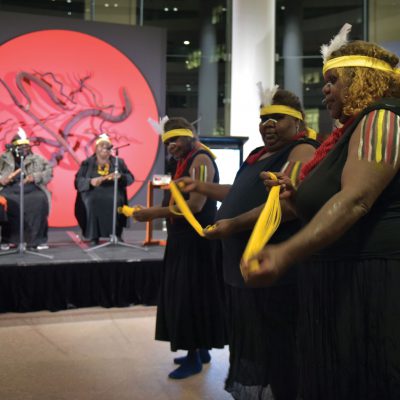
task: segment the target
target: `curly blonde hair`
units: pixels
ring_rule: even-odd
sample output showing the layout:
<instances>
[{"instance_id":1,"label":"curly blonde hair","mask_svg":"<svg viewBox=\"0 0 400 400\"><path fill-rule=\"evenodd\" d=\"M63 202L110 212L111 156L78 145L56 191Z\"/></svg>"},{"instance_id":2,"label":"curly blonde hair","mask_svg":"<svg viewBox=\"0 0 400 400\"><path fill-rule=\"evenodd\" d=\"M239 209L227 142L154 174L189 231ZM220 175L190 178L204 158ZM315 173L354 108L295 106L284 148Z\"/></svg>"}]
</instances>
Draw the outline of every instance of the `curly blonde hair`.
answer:
<instances>
[{"instance_id":1,"label":"curly blonde hair","mask_svg":"<svg viewBox=\"0 0 400 400\"><path fill-rule=\"evenodd\" d=\"M349 116L353 115L358 113L379 99L385 97L395 97L400 98L400 74L393 73L365 67L348 67L344 68L337 68L337 73L344 87L343 100L343 114ZM373 43L362 41L353 41L343 46L338 50L334 51L329 58L330 59L348 55L359 55L372 57L383 61L389 64L393 69L399 64L399 57L393 53Z\"/></svg>"}]
</instances>

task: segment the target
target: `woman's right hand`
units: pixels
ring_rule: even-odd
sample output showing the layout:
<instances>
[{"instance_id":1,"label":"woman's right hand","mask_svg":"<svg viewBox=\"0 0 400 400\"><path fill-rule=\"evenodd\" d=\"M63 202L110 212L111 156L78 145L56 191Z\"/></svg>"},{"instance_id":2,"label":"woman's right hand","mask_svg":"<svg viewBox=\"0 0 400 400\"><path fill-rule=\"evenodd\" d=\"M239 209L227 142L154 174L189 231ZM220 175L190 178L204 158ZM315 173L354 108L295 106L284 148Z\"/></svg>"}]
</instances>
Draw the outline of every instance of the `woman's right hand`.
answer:
<instances>
[{"instance_id":1,"label":"woman's right hand","mask_svg":"<svg viewBox=\"0 0 400 400\"><path fill-rule=\"evenodd\" d=\"M274 174L277 178L277 180L272 179L270 172L261 172L260 177L262 180L268 191L274 186L280 185L280 199L288 199L292 197L296 190L292 183L290 178L286 175L280 172L274 172Z\"/></svg>"},{"instance_id":2,"label":"woman's right hand","mask_svg":"<svg viewBox=\"0 0 400 400\"><path fill-rule=\"evenodd\" d=\"M8 178L10 177L4 177L6 178L2 178L0 181L0 185L2 186L5 186L9 184L12 181Z\"/></svg>"},{"instance_id":3,"label":"woman's right hand","mask_svg":"<svg viewBox=\"0 0 400 400\"><path fill-rule=\"evenodd\" d=\"M291 264L290 256L284 246L280 244L276 245L269 245L247 262L241 261L241 272L246 284L251 287L260 287L269 286L273 284L284 274ZM252 260L257 260L259 264L259 270L253 270L251 266Z\"/></svg>"},{"instance_id":4,"label":"woman's right hand","mask_svg":"<svg viewBox=\"0 0 400 400\"><path fill-rule=\"evenodd\" d=\"M93 187L97 187L101 185L104 180L104 178L102 177L95 177L97 178L92 178L90 181L90 183Z\"/></svg>"}]
</instances>

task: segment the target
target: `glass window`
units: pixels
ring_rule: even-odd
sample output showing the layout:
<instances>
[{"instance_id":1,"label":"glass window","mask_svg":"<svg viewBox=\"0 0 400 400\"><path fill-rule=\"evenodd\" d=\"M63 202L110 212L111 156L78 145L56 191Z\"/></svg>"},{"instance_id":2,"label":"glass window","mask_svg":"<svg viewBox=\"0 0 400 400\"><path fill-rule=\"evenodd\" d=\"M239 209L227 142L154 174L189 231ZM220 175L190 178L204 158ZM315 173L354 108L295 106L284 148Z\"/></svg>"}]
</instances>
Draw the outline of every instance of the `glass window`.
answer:
<instances>
[{"instance_id":1,"label":"glass window","mask_svg":"<svg viewBox=\"0 0 400 400\"><path fill-rule=\"evenodd\" d=\"M321 90L323 85L322 68L322 60L320 52L321 45L329 42L346 22L352 25L351 39L365 39L367 23L365 17L364 0L326 0L322 2L318 0L291 1L277 0L276 11L276 81L280 86L292 91L302 98L307 120L312 128L324 136L331 132L332 122L325 108L321 102L323 98Z\"/></svg>"}]
</instances>

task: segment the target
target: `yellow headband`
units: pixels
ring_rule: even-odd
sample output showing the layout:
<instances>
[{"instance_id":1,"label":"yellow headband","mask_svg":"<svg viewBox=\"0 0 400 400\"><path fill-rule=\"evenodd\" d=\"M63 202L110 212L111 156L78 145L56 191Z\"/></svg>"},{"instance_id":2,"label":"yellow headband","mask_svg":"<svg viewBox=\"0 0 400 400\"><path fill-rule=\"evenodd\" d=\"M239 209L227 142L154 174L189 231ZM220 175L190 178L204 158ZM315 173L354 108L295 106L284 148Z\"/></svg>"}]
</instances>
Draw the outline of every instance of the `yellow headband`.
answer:
<instances>
[{"instance_id":1,"label":"yellow headband","mask_svg":"<svg viewBox=\"0 0 400 400\"><path fill-rule=\"evenodd\" d=\"M194 137L194 135L192 131L188 129L174 129L169 131L168 131L163 134L162 135L162 139L163 143L174 137L184 136L189 137Z\"/></svg>"},{"instance_id":2,"label":"yellow headband","mask_svg":"<svg viewBox=\"0 0 400 400\"><path fill-rule=\"evenodd\" d=\"M12 145L16 146L23 145L30 145L30 143L28 139L17 139L12 142Z\"/></svg>"},{"instance_id":3,"label":"yellow headband","mask_svg":"<svg viewBox=\"0 0 400 400\"><path fill-rule=\"evenodd\" d=\"M294 108L282 105L268 105L270 106L265 106L260 109L260 116L263 116L273 114L283 114L291 116L300 120L304 120L303 119L302 113L294 109Z\"/></svg>"},{"instance_id":4,"label":"yellow headband","mask_svg":"<svg viewBox=\"0 0 400 400\"><path fill-rule=\"evenodd\" d=\"M393 68L386 62L372 57L357 55L351 55L349 56L343 56L331 59L327 61L323 67L323 75L329 70L333 68L348 67L365 67L393 73L400 74L400 68Z\"/></svg>"},{"instance_id":5,"label":"yellow headband","mask_svg":"<svg viewBox=\"0 0 400 400\"><path fill-rule=\"evenodd\" d=\"M104 142L106 142L110 144L112 144L111 140L107 137L103 136L100 136L96 141L95 143L96 147L99 143Z\"/></svg>"}]
</instances>

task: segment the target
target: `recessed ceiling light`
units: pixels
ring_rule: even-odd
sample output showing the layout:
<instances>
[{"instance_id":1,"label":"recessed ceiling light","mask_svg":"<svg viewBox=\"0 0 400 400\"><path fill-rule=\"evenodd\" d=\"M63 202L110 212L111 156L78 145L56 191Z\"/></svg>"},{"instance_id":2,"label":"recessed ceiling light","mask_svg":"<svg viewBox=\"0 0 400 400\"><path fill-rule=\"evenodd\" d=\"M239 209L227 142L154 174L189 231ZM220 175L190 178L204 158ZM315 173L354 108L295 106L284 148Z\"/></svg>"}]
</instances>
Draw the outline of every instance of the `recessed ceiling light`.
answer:
<instances>
[{"instance_id":1,"label":"recessed ceiling light","mask_svg":"<svg viewBox=\"0 0 400 400\"><path fill-rule=\"evenodd\" d=\"M168 12L169 10L168 6L167 8L166 6L164 9L165 12Z\"/></svg>"},{"instance_id":2,"label":"recessed ceiling light","mask_svg":"<svg viewBox=\"0 0 400 400\"><path fill-rule=\"evenodd\" d=\"M65 0L68 2L66 3L71 3L73 1L71 0Z\"/></svg>"},{"instance_id":3,"label":"recessed ceiling light","mask_svg":"<svg viewBox=\"0 0 400 400\"><path fill-rule=\"evenodd\" d=\"M285 10L286 8L283 4L281 7L281 10Z\"/></svg>"},{"instance_id":4,"label":"recessed ceiling light","mask_svg":"<svg viewBox=\"0 0 400 400\"><path fill-rule=\"evenodd\" d=\"M189 45L190 43L190 41L188 40L186 40L182 43L185 45Z\"/></svg>"},{"instance_id":5,"label":"recessed ceiling light","mask_svg":"<svg viewBox=\"0 0 400 400\"><path fill-rule=\"evenodd\" d=\"M118 3L114 3L114 7L118 7Z\"/></svg>"},{"instance_id":6,"label":"recessed ceiling light","mask_svg":"<svg viewBox=\"0 0 400 400\"><path fill-rule=\"evenodd\" d=\"M69 10L68 15L72 15L72 11L71 13Z\"/></svg>"},{"instance_id":7,"label":"recessed ceiling light","mask_svg":"<svg viewBox=\"0 0 400 400\"><path fill-rule=\"evenodd\" d=\"M174 12L177 12L178 10L177 6L176 8L175 6L173 9Z\"/></svg>"},{"instance_id":8,"label":"recessed ceiling light","mask_svg":"<svg viewBox=\"0 0 400 400\"><path fill-rule=\"evenodd\" d=\"M105 7L109 7L109 4L107 3L104 4Z\"/></svg>"}]
</instances>

